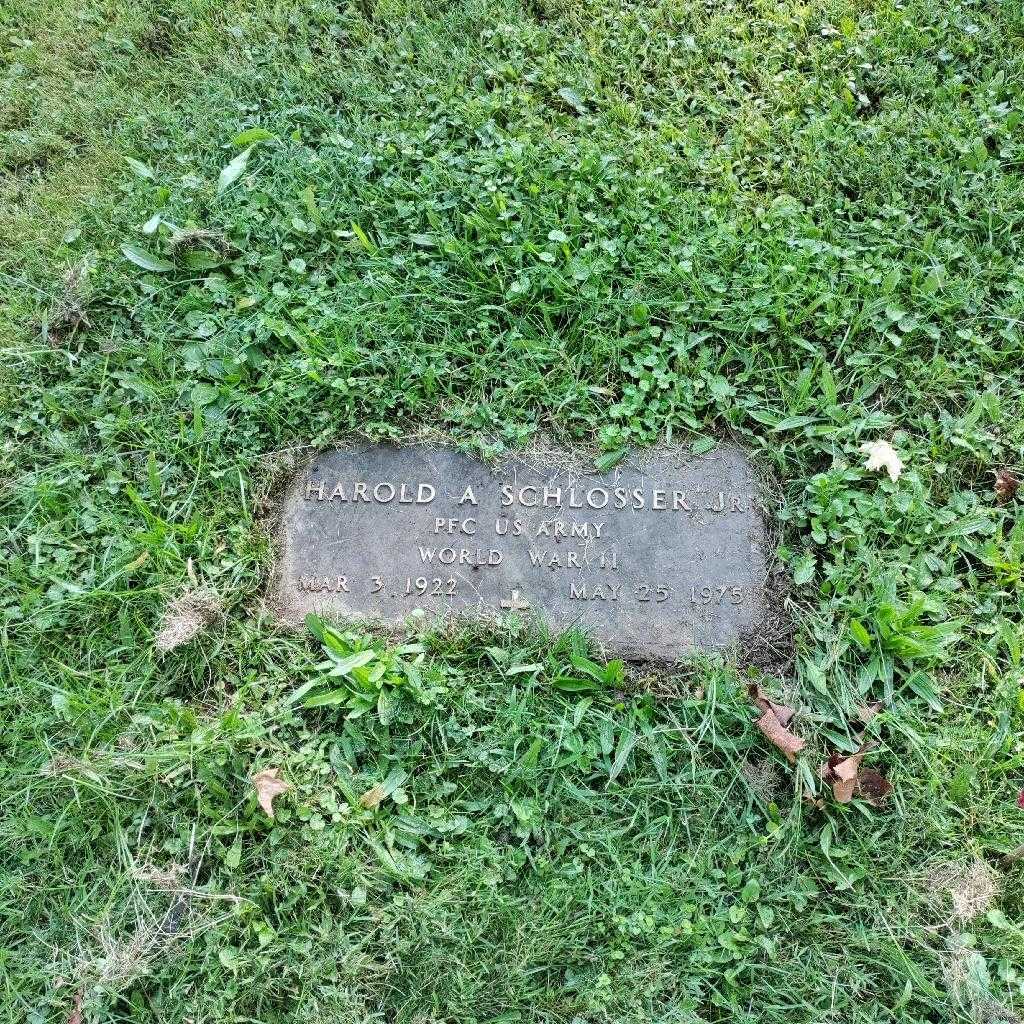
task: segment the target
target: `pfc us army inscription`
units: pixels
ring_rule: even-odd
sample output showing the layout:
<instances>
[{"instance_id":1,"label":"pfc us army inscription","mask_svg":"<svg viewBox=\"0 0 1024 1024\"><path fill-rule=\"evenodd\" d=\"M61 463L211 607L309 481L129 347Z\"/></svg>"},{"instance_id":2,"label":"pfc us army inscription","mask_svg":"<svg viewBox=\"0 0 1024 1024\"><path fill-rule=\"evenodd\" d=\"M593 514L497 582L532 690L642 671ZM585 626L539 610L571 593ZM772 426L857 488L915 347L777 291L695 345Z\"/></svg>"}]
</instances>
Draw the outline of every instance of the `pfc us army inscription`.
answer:
<instances>
[{"instance_id":1,"label":"pfc us army inscription","mask_svg":"<svg viewBox=\"0 0 1024 1024\"><path fill-rule=\"evenodd\" d=\"M273 586L275 604L284 618L295 620L312 611L397 625L418 608L433 616L537 615L557 631L579 624L610 650L635 658L670 660L695 649L732 645L756 629L768 613L764 582L767 570L766 539L754 474L742 451L726 446L698 459L673 449L657 449L629 459L605 474L573 471L568 457L517 457L494 469L453 449L365 445L321 453L286 485Z\"/></svg>"}]
</instances>

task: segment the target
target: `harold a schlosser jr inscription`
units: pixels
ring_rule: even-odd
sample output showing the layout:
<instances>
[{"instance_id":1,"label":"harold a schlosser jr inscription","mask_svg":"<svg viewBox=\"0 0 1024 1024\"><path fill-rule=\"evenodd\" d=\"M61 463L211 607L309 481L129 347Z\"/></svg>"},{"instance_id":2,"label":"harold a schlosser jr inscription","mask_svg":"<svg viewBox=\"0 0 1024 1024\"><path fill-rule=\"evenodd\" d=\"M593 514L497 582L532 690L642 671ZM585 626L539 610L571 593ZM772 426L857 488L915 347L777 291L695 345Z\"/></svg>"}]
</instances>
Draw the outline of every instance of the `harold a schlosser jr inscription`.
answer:
<instances>
[{"instance_id":1,"label":"harold a schlosser jr inscription","mask_svg":"<svg viewBox=\"0 0 1024 1024\"><path fill-rule=\"evenodd\" d=\"M669 660L695 649L731 646L756 630L768 613L765 586L767 567L766 539L754 473L740 450L726 446L699 458L674 450L650 450L604 474L573 472L567 455L520 456L495 469L452 449L367 445L322 453L288 483L284 497L272 598L282 617L295 621L308 612L398 624L418 608L431 615L477 616L536 615L558 630L581 625L609 649L629 657Z\"/></svg>"}]
</instances>

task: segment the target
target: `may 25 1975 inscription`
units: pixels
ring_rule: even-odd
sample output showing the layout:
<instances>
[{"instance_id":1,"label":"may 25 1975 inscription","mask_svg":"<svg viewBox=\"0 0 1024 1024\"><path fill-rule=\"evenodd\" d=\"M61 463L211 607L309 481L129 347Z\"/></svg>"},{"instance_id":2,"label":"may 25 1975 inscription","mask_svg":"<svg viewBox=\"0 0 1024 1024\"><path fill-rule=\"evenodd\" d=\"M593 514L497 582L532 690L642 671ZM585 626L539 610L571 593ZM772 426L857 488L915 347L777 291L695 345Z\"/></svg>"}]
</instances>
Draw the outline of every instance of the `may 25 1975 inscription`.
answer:
<instances>
[{"instance_id":1,"label":"may 25 1975 inscription","mask_svg":"<svg viewBox=\"0 0 1024 1024\"><path fill-rule=\"evenodd\" d=\"M631 458L604 475L572 470L569 454L514 458L495 469L450 448L363 445L322 453L288 483L284 497L272 596L281 616L294 620L312 611L397 625L419 608L432 615L475 616L534 613L558 631L579 624L608 649L636 659L670 660L697 648L716 648L738 643L767 616L765 531L754 474L742 451L728 446L698 458L673 449L656 449Z\"/></svg>"}]
</instances>

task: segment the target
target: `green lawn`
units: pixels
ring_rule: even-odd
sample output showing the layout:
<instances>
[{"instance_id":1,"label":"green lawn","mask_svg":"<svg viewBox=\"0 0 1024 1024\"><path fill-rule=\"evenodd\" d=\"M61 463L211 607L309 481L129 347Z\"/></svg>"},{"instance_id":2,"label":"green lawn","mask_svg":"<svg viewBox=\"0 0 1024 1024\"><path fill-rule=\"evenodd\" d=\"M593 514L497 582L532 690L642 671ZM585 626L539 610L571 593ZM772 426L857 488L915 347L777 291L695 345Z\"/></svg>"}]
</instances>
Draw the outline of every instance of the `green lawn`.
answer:
<instances>
[{"instance_id":1,"label":"green lawn","mask_svg":"<svg viewBox=\"0 0 1024 1024\"><path fill-rule=\"evenodd\" d=\"M1018 1022L1024 1013L1024 811L1016 804L1024 779L1024 489L1014 498L1011 475L1024 476L1024 11L1012 0L700 3L695 1L490 0L434 5L406 0L81 0L7 0L0 8L0 862L0 1018L14 1022L207 1024L729 1022ZM421 657L424 693L358 718L289 701L297 688L322 677L323 648L311 634L277 627L260 603L272 554L263 524L280 473L313 450L356 433L378 439L431 435L487 457L545 434L614 451L668 440L700 450L731 437L780 482L777 520L793 655L758 683L793 708L806 747L792 766L755 727L747 670L731 656L696 660L668 676L638 670L582 699L552 685L587 648L584 637L545 637L527 623L415 637L422 655L354 634L383 660ZM874 739L865 763L894 785L885 801L837 802L818 765ZM891 441L906 466L898 481L865 468L862 443ZM290 784L266 817L250 778L268 768ZM864 726L857 713L878 700L886 709Z\"/></svg>"}]
</instances>

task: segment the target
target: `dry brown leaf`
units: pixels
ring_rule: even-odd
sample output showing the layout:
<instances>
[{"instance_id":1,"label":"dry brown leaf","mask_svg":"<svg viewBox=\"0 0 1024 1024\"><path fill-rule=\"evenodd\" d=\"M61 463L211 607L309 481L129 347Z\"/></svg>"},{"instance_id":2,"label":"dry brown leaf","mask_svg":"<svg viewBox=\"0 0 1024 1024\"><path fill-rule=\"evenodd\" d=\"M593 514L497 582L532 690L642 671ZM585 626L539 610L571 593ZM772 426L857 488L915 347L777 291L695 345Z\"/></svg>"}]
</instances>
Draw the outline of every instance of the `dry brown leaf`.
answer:
<instances>
[{"instance_id":1,"label":"dry brown leaf","mask_svg":"<svg viewBox=\"0 0 1024 1024\"><path fill-rule=\"evenodd\" d=\"M771 710L782 725L786 727L795 713L793 709L785 705L774 703L766 696L760 686L752 683L748 687L749 696L761 710Z\"/></svg>"},{"instance_id":2,"label":"dry brown leaf","mask_svg":"<svg viewBox=\"0 0 1024 1024\"><path fill-rule=\"evenodd\" d=\"M832 754L822 769L821 773L823 780L832 786L833 795L838 803L848 803L852 799L859 765L867 750L867 745L863 745L858 751L851 755L844 755L840 753Z\"/></svg>"},{"instance_id":3,"label":"dry brown leaf","mask_svg":"<svg viewBox=\"0 0 1024 1024\"><path fill-rule=\"evenodd\" d=\"M258 801L261 807L272 820L274 816L272 803L276 797L288 791L292 788L289 784L280 779L278 769L267 769L251 777L251 781L256 790Z\"/></svg>"},{"instance_id":4,"label":"dry brown leaf","mask_svg":"<svg viewBox=\"0 0 1024 1024\"><path fill-rule=\"evenodd\" d=\"M768 701L768 708L783 727L788 726L795 713L793 709L787 706Z\"/></svg>"},{"instance_id":5,"label":"dry brown leaf","mask_svg":"<svg viewBox=\"0 0 1024 1024\"><path fill-rule=\"evenodd\" d=\"M798 737L783 726L772 711L768 709L756 723L760 731L778 748L783 751L789 761L794 763L796 754L800 752L806 744L804 740Z\"/></svg>"},{"instance_id":6,"label":"dry brown leaf","mask_svg":"<svg viewBox=\"0 0 1024 1024\"><path fill-rule=\"evenodd\" d=\"M880 806L892 790L892 785L877 770L870 768L863 768L860 772L857 779L857 787L858 793L874 806Z\"/></svg>"},{"instance_id":7,"label":"dry brown leaf","mask_svg":"<svg viewBox=\"0 0 1024 1024\"><path fill-rule=\"evenodd\" d=\"M805 747L805 741L790 731L787 727L794 714L794 710L786 705L777 704L769 700L757 684L750 684L748 691L754 703L763 712L756 725L769 741L784 753L790 762L795 761L795 755Z\"/></svg>"},{"instance_id":8,"label":"dry brown leaf","mask_svg":"<svg viewBox=\"0 0 1024 1024\"><path fill-rule=\"evenodd\" d=\"M364 808L369 809L373 809L377 808L385 797L385 790L383 784L378 784L362 794L359 801L360 805Z\"/></svg>"},{"instance_id":9,"label":"dry brown leaf","mask_svg":"<svg viewBox=\"0 0 1024 1024\"><path fill-rule=\"evenodd\" d=\"M998 503L1003 504L1013 499L1017 494L1021 485L1021 480L1010 470L1003 468L995 472L994 492Z\"/></svg>"},{"instance_id":10,"label":"dry brown leaf","mask_svg":"<svg viewBox=\"0 0 1024 1024\"><path fill-rule=\"evenodd\" d=\"M861 762L866 754L878 744L868 742L862 745L852 754L847 755L838 752L831 755L826 763L822 765L819 774L824 781L832 786L833 796L838 803L847 803L851 801L857 788L859 775L861 774ZM885 780L879 774L878 779Z\"/></svg>"}]
</instances>

